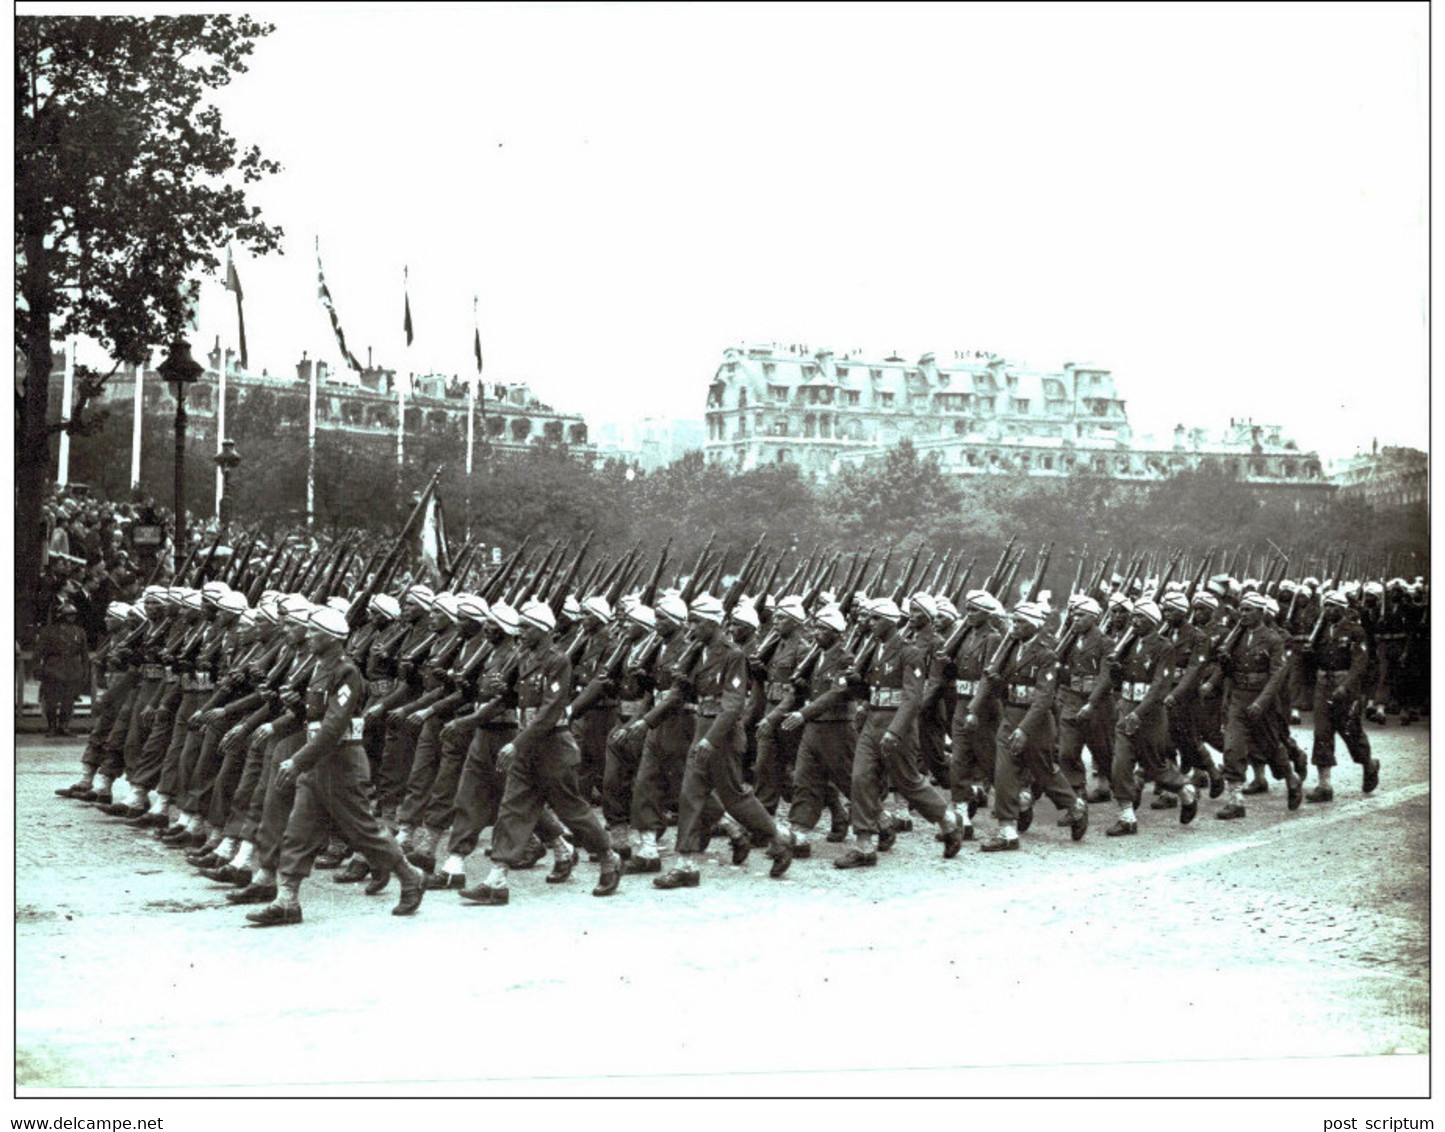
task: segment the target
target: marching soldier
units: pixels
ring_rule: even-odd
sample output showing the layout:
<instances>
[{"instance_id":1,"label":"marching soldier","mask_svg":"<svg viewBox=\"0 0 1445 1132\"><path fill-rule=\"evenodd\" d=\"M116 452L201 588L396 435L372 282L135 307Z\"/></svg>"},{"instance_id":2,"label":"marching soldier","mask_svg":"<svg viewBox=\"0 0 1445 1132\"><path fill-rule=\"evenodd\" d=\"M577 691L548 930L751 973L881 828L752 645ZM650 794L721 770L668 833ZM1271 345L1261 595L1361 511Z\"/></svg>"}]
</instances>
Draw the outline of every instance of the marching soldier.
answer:
<instances>
[{"instance_id":1,"label":"marching soldier","mask_svg":"<svg viewBox=\"0 0 1445 1132\"><path fill-rule=\"evenodd\" d=\"M325 848L332 832L364 856L376 875L398 874L402 893L392 915L405 916L417 912L424 893L422 873L408 864L400 847L367 806L368 765L362 743L362 721L357 712L365 686L361 673L343 650L350 629L345 617L334 609L320 607L312 615L308 644L317 662L317 672L306 689L306 724L304 744L275 768L281 783L294 783L295 799L281 847L278 891L273 903L247 914L247 920L259 927L302 923L299 889L316 856Z\"/></svg>"},{"instance_id":2,"label":"marching soldier","mask_svg":"<svg viewBox=\"0 0 1445 1132\"><path fill-rule=\"evenodd\" d=\"M1027 601L1016 606L1009 631L1000 648L1004 650L997 677L987 674L973 701L964 726L977 727L991 697L1002 700L995 752L995 793L994 812L999 832L980 845L981 852L1017 851L1020 831L1027 828L1020 817L1030 813L1032 799L1024 788L1027 781L1039 782L1059 810L1071 813L1071 839L1081 841L1089 826L1086 801L1074 793L1054 760L1056 732L1052 710L1056 694L1058 661L1051 641L1041 631L1047 615L1043 606Z\"/></svg>"},{"instance_id":3,"label":"marching soldier","mask_svg":"<svg viewBox=\"0 0 1445 1132\"><path fill-rule=\"evenodd\" d=\"M784 876L793 857L790 838L785 837L741 777L741 723L748 676L746 659L741 649L723 632L724 612L721 601L708 593L695 598L690 609L693 636L703 648L688 681L697 699L690 705L697 718L697 734L687 754L680 795L677 839L678 863L673 869L653 880L654 887L664 890L697 886L700 881L699 862L713 826L725 811L755 837L766 838L773 863L769 875L775 879Z\"/></svg>"},{"instance_id":4,"label":"marching soldier","mask_svg":"<svg viewBox=\"0 0 1445 1132\"><path fill-rule=\"evenodd\" d=\"M1179 795L1180 823L1190 824L1198 809L1196 789L1164 755L1168 737L1168 718L1163 702L1173 683L1175 654L1173 642L1159 631L1164 619L1157 603L1143 599L1135 604L1131 619L1132 640L1124 645L1124 655L1110 658L1119 675L1122 714L1116 729L1112 790L1120 809L1118 818L1105 835L1113 837L1137 834L1138 789L1135 778L1135 765L1141 766L1146 781L1152 781Z\"/></svg>"},{"instance_id":5,"label":"marching soldier","mask_svg":"<svg viewBox=\"0 0 1445 1132\"><path fill-rule=\"evenodd\" d=\"M1164 699L1169 725L1168 749L1177 755L1181 772L1194 775L1196 788L1202 785L1201 772L1207 779L1211 798L1218 798L1224 790L1223 775L1205 748L1201 737L1200 684L1209 665L1212 642L1207 632L1189 620L1191 604L1185 593L1175 590L1165 595L1160 604L1166 628L1175 650L1175 670L1171 689ZM1197 608L1209 595L1202 593L1194 599Z\"/></svg>"},{"instance_id":6,"label":"marching soldier","mask_svg":"<svg viewBox=\"0 0 1445 1132\"><path fill-rule=\"evenodd\" d=\"M1074 793L1090 802L1110 801L1114 747L1115 710L1111 674L1107 662L1113 645L1099 627L1103 611L1095 599L1078 593L1069 599L1070 615L1073 620L1073 634L1066 653L1061 656L1057 691L1060 766ZM1087 745L1092 760L1097 787L1089 793L1082 752Z\"/></svg>"},{"instance_id":7,"label":"marching soldier","mask_svg":"<svg viewBox=\"0 0 1445 1132\"><path fill-rule=\"evenodd\" d=\"M1313 762L1318 771L1318 784L1304 796L1311 803L1328 803L1334 799L1331 777L1336 762L1334 750L1336 733L1343 740L1352 760L1363 768L1363 793L1369 794L1379 785L1380 761L1372 756L1369 739L1363 728L1364 699L1362 686L1368 662L1368 649L1364 633L1344 594L1335 589L1324 595L1322 608L1323 628L1314 646L1305 646L1317 669L1313 708Z\"/></svg>"},{"instance_id":8,"label":"marching soldier","mask_svg":"<svg viewBox=\"0 0 1445 1132\"><path fill-rule=\"evenodd\" d=\"M999 711L997 699L990 696L980 707L981 713L970 726L968 718L983 681L988 663L1003 637L996 623L1004 614L1003 606L986 589L975 589L966 595L962 639L952 660L957 704L951 721L952 755L950 770L950 796L966 841L973 839L972 819L978 809L987 805L988 791L993 786L995 759L994 738L998 729ZM939 659L947 661L945 653Z\"/></svg>"},{"instance_id":9,"label":"marching soldier","mask_svg":"<svg viewBox=\"0 0 1445 1132\"><path fill-rule=\"evenodd\" d=\"M875 643L862 670L855 669L859 690L867 689L867 714L854 751L851 794L855 846L833 863L840 869L876 866L878 850L892 846L892 835L882 830L884 792L890 784L924 817L942 828L945 858L955 858L965 839L964 830L939 791L925 781L918 766L916 726L928 657L912 644L903 641L898 631L901 612L891 598L879 598L868 607L869 628Z\"/></svg>"},{"instance_id":10,"label":"marching soldier","mask_svg":"<svg viewBox=\"0 0 1445 1132\"><path fill-rule=\"evenodd\" d=\"M606 897L617 892L622 869L621 859L610 847L605 830L578 791L576 772L580 756L563 715L572 693L571 666L566 654L551 638L557 621L551 608L543 602L530 601L520 611L521 650L518 657L516 686L521 729L497 754L497 767L507 778L492 843L492 868L485 882L459 893L467 902L500 907L509 903L508 868L522 862L528 843L548 807L565 824L581 847L601 857L600 876L592 895ZM556 858L547 883L567 882L578 859L577 852L559 832L548 839Z\"/></svg>"},{"instance_id":11,"label":"marching soldier","mask_svg":"<svg viewBox=\"0 0 1445 1132\"><path fill-rule=\"evenodd\" d=\"M778 726L782 732L800 734L794 773L793 796L786 823L792 835L794 858L805 859L812 855L808 839L834 792L848 790L851 776L851 746L848 724L849 707L848 670L852 660L841 639L847 623L838 605L826 605L814 616L813 647L791 677L799 680L798 707L783 718ZM842 831L846 834L847 820L842 821Z\"/></svg>"},{"instance_id":12,"label":"marching soldier","mask_svg":"<svg viewBox=\"0 0 1445 1132\"><path fill-rule=\"evenodd\" d=\"M800 730L782 730L779 725L784 717L793 711L797 693L790 681L805 648L802 630L807 621L802 598L789 594L775 605L770 635L777 637L765 663L755 660L749 662L761 689L761 703L764 713L757 725L757 760L754 774L757 798L771 817L776 815L781 797L789 793L801 737Z\"/></svg>"}]
</instances>

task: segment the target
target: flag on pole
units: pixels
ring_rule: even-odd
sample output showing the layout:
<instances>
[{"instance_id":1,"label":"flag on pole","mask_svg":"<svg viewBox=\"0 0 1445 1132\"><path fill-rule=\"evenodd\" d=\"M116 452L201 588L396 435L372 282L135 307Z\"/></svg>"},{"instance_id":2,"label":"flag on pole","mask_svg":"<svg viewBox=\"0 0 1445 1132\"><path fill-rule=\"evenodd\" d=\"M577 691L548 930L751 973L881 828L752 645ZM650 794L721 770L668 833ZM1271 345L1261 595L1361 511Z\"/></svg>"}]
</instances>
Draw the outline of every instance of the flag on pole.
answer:
<instances>
[{"instance_id":1,"label":"flag on pole","mask_svg":"<svg viewBox=\"0 0 1445 1132\"><path fill-rule=\"evenodd\" d=\"M408 349L412 344L414 336L412 317L409 304L408 269L404 267L404 331Z\"/></svg>"},{"instance_id":2,"label":"flag on pole","mask_svg":"<svg viewBox=\"0 0 1445 1132\"><path fill-rule=\"evenodd\" d=\"M420 555L424 564L435 576L431 583L441 587L450 568L450 557L447 545L443 508L437 493L433 492L427 503L420 534Z\"/></svg>"},{"instance_id":3,"label":"flag on pole","mask_svg":"<svg viewBox=\"0 0 1445 1132\"><path fill-rule=\"evenodd\" d=\"M344 359L349 366L359 372L364 368L347 347L345 339L333 301L325 280L319 249L319 237L317 237L316 248L318 279L318 299L327 310L337 342Z\"/></svg>"},{"instance_id":4,"label":"flag on pole","mask_svg":"<svg viewBox=\"0 0 1445 1132\"><path fill-rule=\"evenodd\" d=\"M483 371L483 359L477 315L478 300L474 295L474 353L477 373L479 378Z\"/></svg>"},{"instance_id":5,"label":"flag on pole","mask_svg":"<svg viewBox=\"0 0 1445 1132\"><path fill-rule=\"evenodd\" d=\"M248 358L243 308L243 292L233 260L231 250L228 245L227 254L225 289L235 293L237 309L240 366L244 370L248 369Z\"/></svg>"}]
</instances>

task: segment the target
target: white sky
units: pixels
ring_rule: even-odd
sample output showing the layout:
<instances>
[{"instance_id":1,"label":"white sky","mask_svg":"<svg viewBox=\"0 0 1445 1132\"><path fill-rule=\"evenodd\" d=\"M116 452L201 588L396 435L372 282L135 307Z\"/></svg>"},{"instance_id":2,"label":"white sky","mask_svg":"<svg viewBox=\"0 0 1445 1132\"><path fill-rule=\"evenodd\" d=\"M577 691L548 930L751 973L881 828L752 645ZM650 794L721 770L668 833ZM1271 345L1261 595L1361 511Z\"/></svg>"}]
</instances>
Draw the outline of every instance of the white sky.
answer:
<instances>
[{"instance_id":1,"label":"white sky","mask_svg":"<svg viewBox=\"0 0 1445 1132\"><path fill-rule=\"evenodd\" d=\"M223 102L229 128L287 167L253 196L288 233L284 258L240 258L252 368L288 373L302 350L341 362L315 294L314 237L353 352L410 370L470 371L472 295L479 295L487 381L528 380L542 399L598 422L651 414L698 417L723 346L748 339L917 355L982 347L1045 368L1090 359L1115 370L1136 431L1166 435L1175 423L1221 427L1232 415L1285 424L1288 435L1332 458L1379 440L1427 448L1427 7L1422 5L884 6L729 7L567 6L251 8L277 25ZM204 288L201 345L234 328L234 308L217 280ZM409 264L417 344L409 363L401 357L402 264Z\"/></svg>"}]
</instances>

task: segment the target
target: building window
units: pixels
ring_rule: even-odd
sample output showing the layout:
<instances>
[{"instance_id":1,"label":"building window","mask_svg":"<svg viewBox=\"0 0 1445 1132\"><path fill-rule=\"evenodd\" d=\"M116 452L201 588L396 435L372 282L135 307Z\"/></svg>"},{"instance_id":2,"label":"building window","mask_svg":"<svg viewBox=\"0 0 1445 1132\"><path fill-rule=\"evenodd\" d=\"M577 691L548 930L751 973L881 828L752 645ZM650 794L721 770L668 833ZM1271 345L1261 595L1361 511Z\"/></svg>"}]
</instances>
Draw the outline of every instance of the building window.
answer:
<instances>
[{"instance_id":1,"label":"building window","mask_svg":"<svg viewBox=\"0 0 1445 1132\"><path fill-rule=\"evenodd\" d=\"M1018 466L1022 469L1026 471L1031 467L1031 457L1029 453L1021 453L1018 457Z\"/></svg>"},{"instance_id":2,"label":"building window","mask_svg":"<svg viewBox=\"0 0 1445 1132\"><path fill-rule=\"evenodd\" d=\"M816 437L817 432L817 423L814 414L808 414L804 416L803 429L803 437L808 438Z\"/></svg>"},{"instance_id":3,"label":"building window","mask_svg":"<svg viewBox=\"0 0 1445 1132\"><path fill-rule=\"evenodd\" d=\"M1012 398L1012 412L1019 414L1028 414L1030 403L1029 399Z\"/></svg>"},{"instance_id":4,"label":"building window","mask_svg":"<svg viewBox=\"0 0 1445 1132\"><path fill-rule=\"evenodd\" d=\"M885 391L880 394L880 403L882 407L889 408L893 407L895 394L890 391Z\"/></svg>"},{"instance_id":5,"label":"building window","mask_svg":"<svg viewBox=\"0 0 1445 1132\"><path fill-rule=\"evenodd\" d=\"M776 364L772 362L765 362L763 365L763 371L765 376L770 377L774 375L776 371Z\"/></svg>"},{"instance_id":6,"label":"building window","mask_svg":"<svg viewBox=\"0 0 1445 1132\"><path fill-rule=\"evenodd\" d=\"M788 388L783 385L769 385L768 389L770 398L775 402L786 402L788 398Z\"/></svg>"},{"instance_id":7,"label":"building window","mask_svg":"<svg viewBox=\"0 0 1445 1132\"><path fill-rule=\"evenodd\" d=\"M789 462L790 457L790 453L788 449L783 448L777 450L777 462L781 464Z\"/></svg>"},{"instance_id":8,"label":"building window","mask_svg":"<svg viewBox=\"0 0 1445 1132\"><path fill-rule=\"evenodd\" d=\"M954 431L955 435L962 436L967 434L969 423L966 419L962 418L954 419Z\"/></svg>"},{"instance_id":9,"label":"building window","mask_svg":"<svg viewBox=\"0 0 1445 1132\"><path fill-rule=\"evenodd\" d=\"M859 390L845 390L845 404L851 406L856 406L860 404L861 395Z\"/></svg>"},{"instance_id":10,"label":"building window","mask_svg":"<svg viewBox=\"0 0 1445 1132\"><path fill-rule=\"evenodd\" d=\"M787 419L781 417L774 420L772 434L776 436L789 436L789 423Z\"/></svg>"},{"instance_id":11,"label":"building window","mask_svg":"<svg viewBox=\"0 0 1445 1132\"><path fill-rule=\"evenodd\" d=\"M870 379L876 382L882 379L883 372L881 368L870 368L869 372L870 376Z\"/></svg>"},{"instance_id":12,"label":"building window","mask_svg":"<svg viewBox=\"0 0 1445 1132\"><path fill-rule=\"evenodd\" d=\"M975 403L978 411L987 414L993 414L995 407L995 397L977 397Z\"/></svg>"},{"instance_id":13,"label":"building window","mask_svg":"<svg viewBox=\"0 0 1445 1132\"><path fill-rule=\"evenodd\" d=\"M1052 471L1054 467L1053 457L1050 455L1045 455L1040 457L1040 464L1043 470Z\"/></svg>"}]
</instances>

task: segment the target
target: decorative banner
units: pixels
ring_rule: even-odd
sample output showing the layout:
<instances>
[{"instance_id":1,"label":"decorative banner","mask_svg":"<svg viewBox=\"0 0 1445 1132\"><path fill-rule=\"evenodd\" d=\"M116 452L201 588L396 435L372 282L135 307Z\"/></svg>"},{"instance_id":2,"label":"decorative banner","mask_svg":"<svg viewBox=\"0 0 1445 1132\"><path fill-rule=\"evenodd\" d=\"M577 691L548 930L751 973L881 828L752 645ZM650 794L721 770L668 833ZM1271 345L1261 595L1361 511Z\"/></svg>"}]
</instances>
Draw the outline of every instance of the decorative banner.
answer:
<instances>
[{"instance_id":1,"label":"decorative banner","mask_svg":"<svg viewBox=\"0 0 1445 1132\"><path fill-rule=\"evenodd\" d=\"M331 295L325 281L319 249L319 237L317 237L316 244L318 279L318 298L328 312L338 345L347 364L356 371L361 372L363 367L348 348Z\"/></svg>"},{"instance_id":2,"label":"decorative banner","mask_svg":"<svg viewBox=\"0 0 1445 1132\"><path fill-rule=\"evenodd\" d=\"M243 291L234 264L230 248L228 245L226 272L225 289L235 293L237 307L240 366L242 370L248 369L248 358L243 308Z\"/></svg>"}]
</instances>

